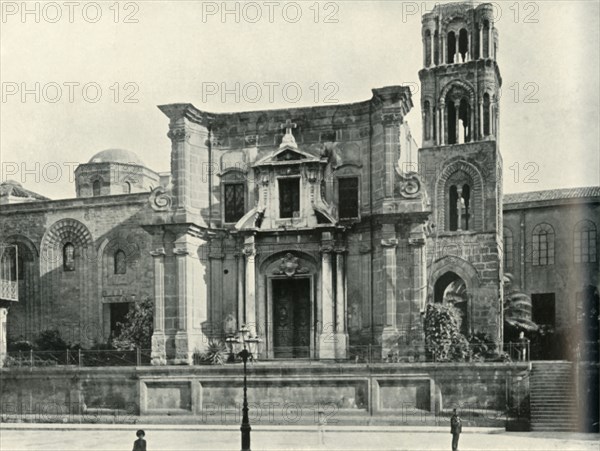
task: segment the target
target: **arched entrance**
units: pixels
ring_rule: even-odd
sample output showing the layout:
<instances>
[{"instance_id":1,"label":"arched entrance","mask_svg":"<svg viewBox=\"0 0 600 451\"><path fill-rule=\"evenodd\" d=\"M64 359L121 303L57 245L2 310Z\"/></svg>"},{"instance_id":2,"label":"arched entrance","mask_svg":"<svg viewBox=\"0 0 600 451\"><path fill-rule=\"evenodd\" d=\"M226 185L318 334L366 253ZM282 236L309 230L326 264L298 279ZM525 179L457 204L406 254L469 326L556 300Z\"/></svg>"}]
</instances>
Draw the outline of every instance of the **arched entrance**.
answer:
<instances>
[{"instance_id":1,"label":"arched entrance","mask_svg":"<svg viewBox=\"0 0 600 451\"><path fill-rule=\"evenodd\" d=\"M309 358L314 355L315 345L315 329L316 301L315 278L317 273L315 261L309 255L298 252L284 252L268 257L261 266L261 273L264 277L259 284L259 289L264 295L264 308L258 310L264 312L264 316L258 313L265 327L265 350L268 358L286 359L297 358Z\"/></svg>"},{"instance_id":2,"label":"arched entrance","mask_svg":"<svg viewBox=\"0 0 600 451\"><path fill-rule=\"evenodd\" d=\"M453 305L458 309L461 314L462 319L461 324L461 333L467 337L469 333L468 314L468 295L466 283L462 278L452 271L448 271L438 278L434 286L434 302L439 303L448 303Z\"/></svg>"}]
</instances>

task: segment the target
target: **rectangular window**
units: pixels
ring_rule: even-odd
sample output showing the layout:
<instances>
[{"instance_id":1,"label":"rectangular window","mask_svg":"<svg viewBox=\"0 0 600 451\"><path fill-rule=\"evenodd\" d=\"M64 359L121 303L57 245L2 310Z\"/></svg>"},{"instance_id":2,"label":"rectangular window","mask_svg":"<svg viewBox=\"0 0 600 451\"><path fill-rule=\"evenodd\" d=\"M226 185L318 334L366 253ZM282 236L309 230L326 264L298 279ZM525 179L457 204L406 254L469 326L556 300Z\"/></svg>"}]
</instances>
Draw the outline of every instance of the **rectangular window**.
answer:
<instances>
[{"instance_id":1,"label":"rectangular window","mask_svg":"<svg viewBox=\"0 0 600 451\"><path fill-rule=\"evenodd\" d=\"M541 232L533 236L533 266L544 266L554 264L554 244L553 235L546 232Z\"/></svg>"},{"instance_id":2,"label":"rectangular window","mask_svg":"<svg viewBox=\"0 0 600 451\"><path fill-rule=\"evenodd\" d=\"M346 178L338 178L338 189L339 215L340 219L357 218L359 215L359 179L356 177L350 177Z\"/></svg>"},{"instance_id":3,"label":"rectangular window","mask_svg":"<svg viewBox=\"0 0 600 451\"><path fill-rule=\"evenodd\" d=\"M555 327L555 294L552 293L531 294L532 304L532 321L539 325L544 325L552 327Z\"/></svg>"},{"instance_id":4,"label":"rectangular window","mask_svg":"<svg viewBox=\"0 0 600 451\"><path fill-rule=\"evenodd\" d=\"M279 194L280 218L291 218L298 217L300 213L300 178L286 178L279 180Z\"/></svg>"},{"instance_id":5,"label":"rectangular window","mask_svg":"<svg viewBox=\"0 0 600 451\"><path fill-rule=\"evenodd\" d=\"M224 184L225 208L225 223L232 223L236 222L244 216L245 212L245 185L242 183L238 183L234 184Z\"/></svg>"}]
</instances>

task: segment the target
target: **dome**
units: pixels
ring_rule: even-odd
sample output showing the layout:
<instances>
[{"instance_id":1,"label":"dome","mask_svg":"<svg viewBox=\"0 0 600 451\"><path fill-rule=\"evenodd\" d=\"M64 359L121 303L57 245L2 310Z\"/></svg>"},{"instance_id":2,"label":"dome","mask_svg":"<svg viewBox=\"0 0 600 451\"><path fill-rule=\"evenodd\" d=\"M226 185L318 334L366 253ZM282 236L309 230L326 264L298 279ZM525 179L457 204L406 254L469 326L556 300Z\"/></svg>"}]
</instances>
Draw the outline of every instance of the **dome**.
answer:
<instances>
[{"instance_id":1,"label":"dome","mask_svg":"<svg viewBox=\"0 0 600 451\"><path fill-rule=\"evenodd\" d=\"M111 163L132 164L136 165L145 166L141 159L134 152L124 149L112 148L114 149L107 149L99 152L92 157L89 161L89 163Z\"/></svg>"}]
</instances>

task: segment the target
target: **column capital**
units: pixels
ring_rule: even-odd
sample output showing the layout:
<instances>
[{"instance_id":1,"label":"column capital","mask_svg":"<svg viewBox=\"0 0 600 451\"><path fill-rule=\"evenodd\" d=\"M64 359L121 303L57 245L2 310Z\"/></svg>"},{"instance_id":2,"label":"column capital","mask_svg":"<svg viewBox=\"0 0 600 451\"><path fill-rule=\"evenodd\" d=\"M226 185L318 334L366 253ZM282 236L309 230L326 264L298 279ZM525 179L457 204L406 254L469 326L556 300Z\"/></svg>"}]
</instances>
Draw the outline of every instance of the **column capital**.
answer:
<instances>
[{"instance_id":1,"label":"column capital","mask_svg":"<svg viewBox=\"0 0 600 451\"><path fill-rule=\"evenodd\" d=\"M336 246L333 251L337 254L343 254L347 252L347 248L343 246Z\"/></svg>"},{"instance_id":2,"label":"column capital","mask_svg":"<svg viewBox=\"0 0 600 451\"><path fill-rule=\"evenodd\" d=\"M382 247L389 248L393 248L398 246L399 242L397 238L388 238L386 239L382 239L381 242Z\"/></svg>"},{"instance_id":3,"label":"column capital","mask_svg":"<svg viewBox=\"0 0 600 451\"><path fill-rule=\"evenodd\" d=\"M335 246L333 242L326 241L322 241L319 249L320 253L325 254L329 254L334 252L335 250Z\"/></svg>"},{"instance_id":4,"label":"column capital","mask_svg":"<svg viewBox=\"0 0 600 451\"><path fill-rule=\"evenodd\" d=\"M244 256L249 257L254 257L258 254L257 253L256 247L253 242L252 244L246 243L243 248L242 253Z\"/></svg>"},{"instance_id":5,"label":"column capital","mask_svg":"<svg viewBox=\"0 0 600 451\"><path fill-rule=\"evenodd\" d=\"M409 245L412 246L417 247L424 246L425 244L425 237L423 236L416 236L412 237L409 237L408 242Z\"/></svg>"},{"instance_id":6,"label":"column capital","mask_svg":"<svg viewBox=\"0 0 600 451\"><path fill-rule=\"evenodd\" d=\"M158 248L150 252L150 255L154 257L155 258L162 257L166 255L165 249L163 248Z\"/></svg>"},{"instance_id":7,"label":"column capital","mask_svg":"<svg viewBox=\"0 0 600 451\"><path fill-rule=\"evenodd\" d=\"M189 131L188 131L184 128L172 128L174 129L170 129L167 135L173 142L183 142L189 139L190 135Z\"/></svg>"},{"instance_id":8,"label":"column capital","mask_svg":"<svg viewBox=\"0 0 600 451\"><path fill-rule=\"evenodd\" d=\"M189 255L189 251L185 248L174 248L173 250L173 254L179 257Z\"/></svg>"}]
</instances>

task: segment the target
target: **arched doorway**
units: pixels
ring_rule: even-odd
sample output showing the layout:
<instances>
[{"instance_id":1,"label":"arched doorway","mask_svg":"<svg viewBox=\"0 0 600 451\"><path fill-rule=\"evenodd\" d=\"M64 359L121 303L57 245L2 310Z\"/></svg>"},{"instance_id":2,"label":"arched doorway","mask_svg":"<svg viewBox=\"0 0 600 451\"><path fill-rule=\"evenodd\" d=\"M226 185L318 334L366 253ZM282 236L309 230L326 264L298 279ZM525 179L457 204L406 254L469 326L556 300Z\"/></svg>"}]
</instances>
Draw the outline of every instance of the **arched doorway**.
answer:
<instances>
[{"instance_id":1,"label":"arched doorway","mask_svg":"<svg viewBox=\"0 0 600 451\"><path fill-rule=\"evenodd\" d=\"M316 264L314 258L304 253L295 251L280 253L267 257L260 267L260 274L265 277L259 278L259 296L264 299L264 303L257 311L258 323L264 325L265 337L265 350L267 358L284 359L310 358L315 355L315 326L317 310L317 290L315 290Z\"/></svg>"},{"instance_id":2,"label":"arched doorway","mask_svg":"<svg viewBox=\"0 0 600 451\"><path fill-rule=\"evenodd\" d=\"M454 305L460 312L462 319L460 328L462 335L469 336L468 311L468 295L466 283L462 278L452 271L448 271L438 278L434 286L434 302L439 303L448 303Z\"/></svg>"}]
</instances>

